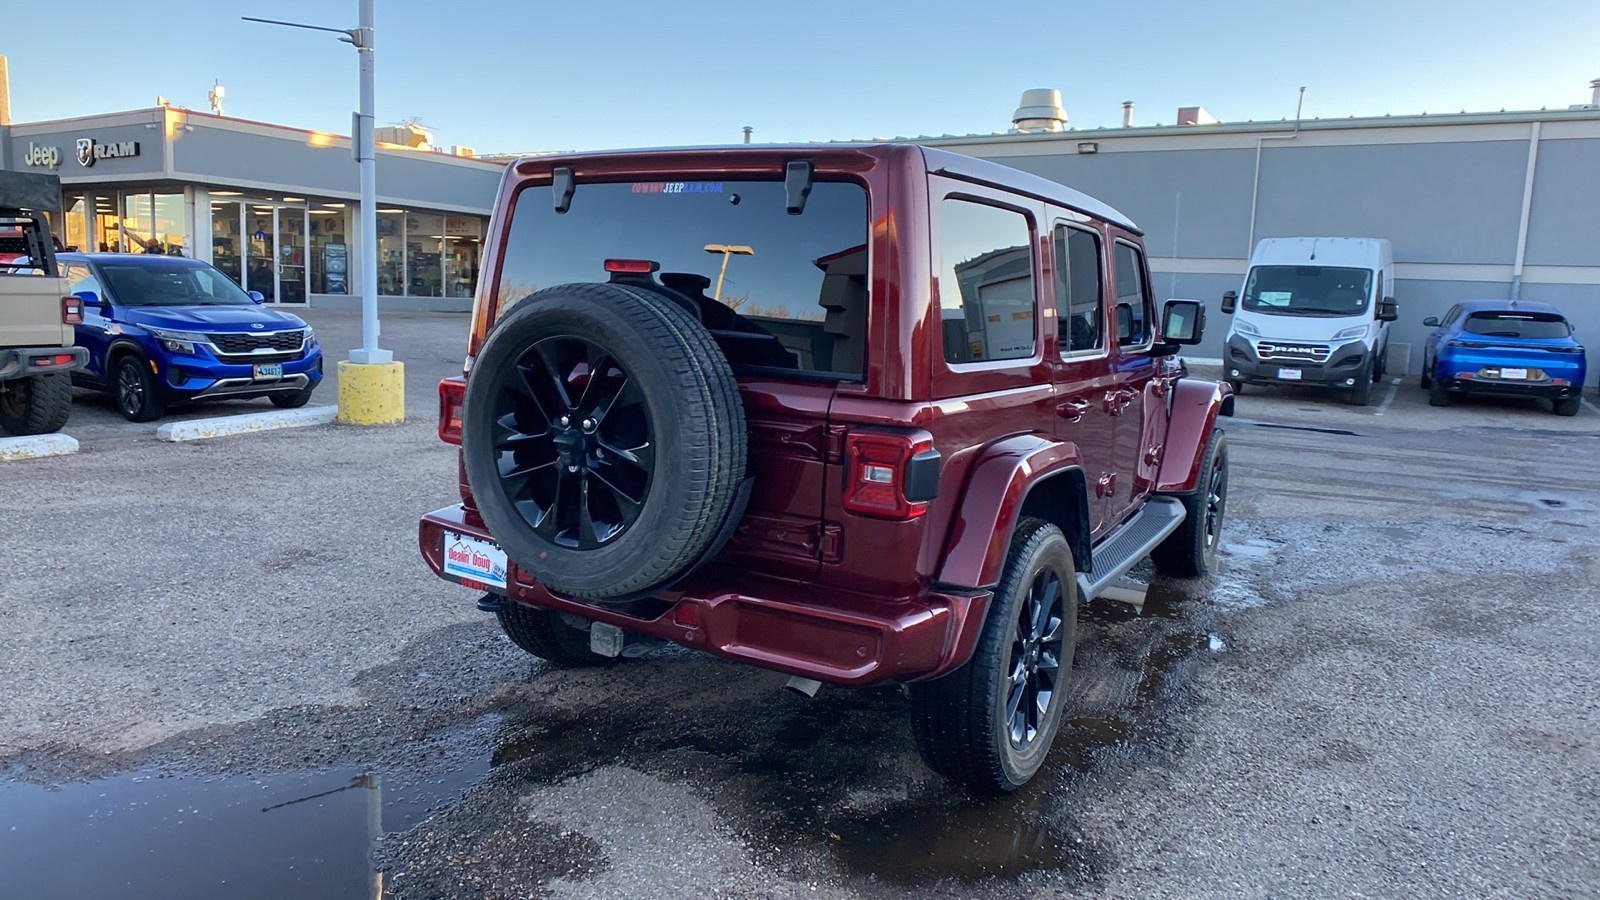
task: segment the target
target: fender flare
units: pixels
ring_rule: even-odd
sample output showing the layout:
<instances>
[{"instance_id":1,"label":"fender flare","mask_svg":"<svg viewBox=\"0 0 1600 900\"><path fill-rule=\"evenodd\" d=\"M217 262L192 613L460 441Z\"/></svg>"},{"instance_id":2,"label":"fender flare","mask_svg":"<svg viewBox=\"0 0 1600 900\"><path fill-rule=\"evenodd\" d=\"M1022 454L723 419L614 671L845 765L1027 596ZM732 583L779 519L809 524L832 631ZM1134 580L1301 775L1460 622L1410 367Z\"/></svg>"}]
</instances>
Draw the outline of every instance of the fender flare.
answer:
<instances>
[{"instance_id":1,"label":"fender flare","mask_svg":"<svg viewBox=\"0 0 1600 900\"><path fill-rule=\"evenodd\" d=\"M1016 522L1033 487L1050 477L1081 468L1081 455L1076 445L1033 433L1002 439L984 449L972 465L949 534L936 581L940 584L966 590L987 590L999 582Z\"/></svg>"},{"instance_id":2,"label":"fender flare","mask_svg":"<svg viewBox=\"0 0 1600 900\"><path fill-rule=\"evenodd\" d=\"M1200 468L1218 416L1233 416L1234 395L1226 383L1181 379L1173 385L1169 422L1156 487L1158 493L1188 493L1195 489Z\"/></svg>"}]
</instances>

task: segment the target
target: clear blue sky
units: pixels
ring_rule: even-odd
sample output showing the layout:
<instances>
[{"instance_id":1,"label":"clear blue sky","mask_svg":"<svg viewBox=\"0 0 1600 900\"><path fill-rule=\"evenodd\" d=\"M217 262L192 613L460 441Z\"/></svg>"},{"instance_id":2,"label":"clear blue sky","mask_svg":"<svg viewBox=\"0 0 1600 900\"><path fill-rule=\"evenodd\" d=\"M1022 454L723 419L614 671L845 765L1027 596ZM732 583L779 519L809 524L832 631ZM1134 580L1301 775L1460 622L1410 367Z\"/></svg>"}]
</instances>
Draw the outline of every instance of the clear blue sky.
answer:
<instances>
[{"instance_id":1,"label":"clear blue sky","mask_svg":"<svg viewBox=\"0 0 1600 900\"><path fill-rule=\"evenodd\" d=\"M1121 100L1135 100L1137 123L1172 122L1178 106L1201 105L1224 121L1293 117L1296 88L1306 84L1306 117L1562 107L1589 100L1588 80L1600 77L1600 4L1589 0L1423 2L1419 0L1283 3L901 2L810 0L804 3L518 2L514 0L377 0L379 124L418 116L442 144L464 144L488 152L737 142L744 124L763 142L1004 130L1024 88L1057 87L1076 127L1119 124ZM152 106L158 93L176 105L205 111L213 78L225 85L230 116L345 133L357 101L355 52L331 35L241 22L243 14L343 27L356 24L357 0L70 0L54 3L8 2L0 52L10 57L13 121L32 121Z\"/></svg>"}]
</instances>

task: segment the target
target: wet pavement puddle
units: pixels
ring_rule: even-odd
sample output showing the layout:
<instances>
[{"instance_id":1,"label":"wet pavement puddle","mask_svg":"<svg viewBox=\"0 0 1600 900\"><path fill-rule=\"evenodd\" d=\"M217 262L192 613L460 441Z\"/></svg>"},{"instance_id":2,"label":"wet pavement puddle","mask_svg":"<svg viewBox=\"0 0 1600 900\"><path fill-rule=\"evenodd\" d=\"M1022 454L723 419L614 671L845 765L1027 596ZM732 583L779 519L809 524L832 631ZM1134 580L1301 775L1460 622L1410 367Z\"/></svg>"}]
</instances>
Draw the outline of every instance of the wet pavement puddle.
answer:
<instances>
[{"instance_id":1,"label":"wet pavement puddle","mask_svg":"<svg viewBox=\"0 0 1600 900\"><path fill-rule=\"evenodd\" d=\"M558 713L535 699L491 714L501 738L488 753L443 776L406 785L353 768L246 775L155 775L148 771L53 786L0 782L0 895L34 898L114 896L138 900L187 896L337 898L374 897L373 838L410 829L499 769L501 786L523 794L612 764L691 781L731 818L744 822L755 848L811 847L853 876L900 886L1013 878L1028 872L1057 872L1072 880L1092 879L1102 860L1072 818L1076 789L1109 759L1127 759L1156 736L1187 661L1226 648L1221 637L1183 621L1190 585L1159 578L1150 584L1142 610L1103 599L1081 608L1078 677L1119 687L1120 700L1070 705L1044 770L1020 792L998 798L971 795L922 770L910 740L907 703L898 688L826 691L810 702L774 690L751 703L708 681L675 711L650 706ZM621 678L695 677L705 672L692 658L656 660L656 671L608 673ZM755 686L772 674L731 669L716 673Z\"/></svg>"},{"instance_id":2,"label":"wet pavement puddle","mask_svg":"<svg viewBox=\"0 0 1600 900\"><path fill-rule=\"evenodd\" d=\"M270 898L353 898L374 896L376 887L368 855L374 838L384 830L402 830L416 824L439 802L453 800L488 770L486 760L439 778L407 785L388 783L380 776L356 770L215 776L130 773L100 780L47 786L15 782L0 785L0 896L42 900L98 896L145 900L185 897Z\"/></svg>"}]
</instances>

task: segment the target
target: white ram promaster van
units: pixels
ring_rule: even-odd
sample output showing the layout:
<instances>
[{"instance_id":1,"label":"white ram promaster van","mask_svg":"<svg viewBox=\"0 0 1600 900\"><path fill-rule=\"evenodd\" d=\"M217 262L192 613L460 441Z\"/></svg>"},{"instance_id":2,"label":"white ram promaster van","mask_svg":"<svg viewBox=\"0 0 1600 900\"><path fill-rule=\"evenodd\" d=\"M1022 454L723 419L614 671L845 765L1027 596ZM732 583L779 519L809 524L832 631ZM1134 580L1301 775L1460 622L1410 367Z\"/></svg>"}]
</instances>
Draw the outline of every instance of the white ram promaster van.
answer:
<instances>
[{"instance_id":1,"label":"white ram promaster van","mask_svg":"<svg viewBox=\"0 0 1600 900\"><path fill-rule=\"evenodd\" d=\"M1398 317L1393 295L1393 254L1388 239L1291 237L1262 239L1254 248L1241 292L1228 291L1223 298L1222 311L1233 315L1224 353L1224 376L1236 393L1246 384L1303 384L1347 391L1351 403L1367 405L1373 383L1383 376L1389 324Z\"/></svg>"}]
</instances>

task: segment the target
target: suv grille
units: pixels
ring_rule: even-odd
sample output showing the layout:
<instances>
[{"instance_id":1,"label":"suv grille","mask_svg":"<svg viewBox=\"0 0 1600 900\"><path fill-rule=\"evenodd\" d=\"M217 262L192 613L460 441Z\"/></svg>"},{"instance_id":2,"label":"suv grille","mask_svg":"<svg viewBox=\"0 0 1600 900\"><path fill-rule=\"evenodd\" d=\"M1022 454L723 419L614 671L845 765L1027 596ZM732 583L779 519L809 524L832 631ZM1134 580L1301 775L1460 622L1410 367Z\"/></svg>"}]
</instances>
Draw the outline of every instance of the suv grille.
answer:
<instances>
[{"instance_id":1,"label":"suv grille","mask_svg":"<svg viewBox=\"0 0 1600 900\"><path fill-rule=\"evenodd\" d=\"M266 334L238 333L211 333L207 337L224 355L250 354L257 350L297 351L301 348L304 333L302 329Z\"/></svg>"},{"instance_id":2,"label":"suv grille","mask_svg":"<svg viewBox=\"0 0 1600 900\"><path fill-rule=\"evenodd\" d=\"M1273 342L1263 341L1256 345L1257 354L1261 360L1292 360L1322 363L1327 360L1332 350L1328 345Z\"/></svg>"}]
</instances>

